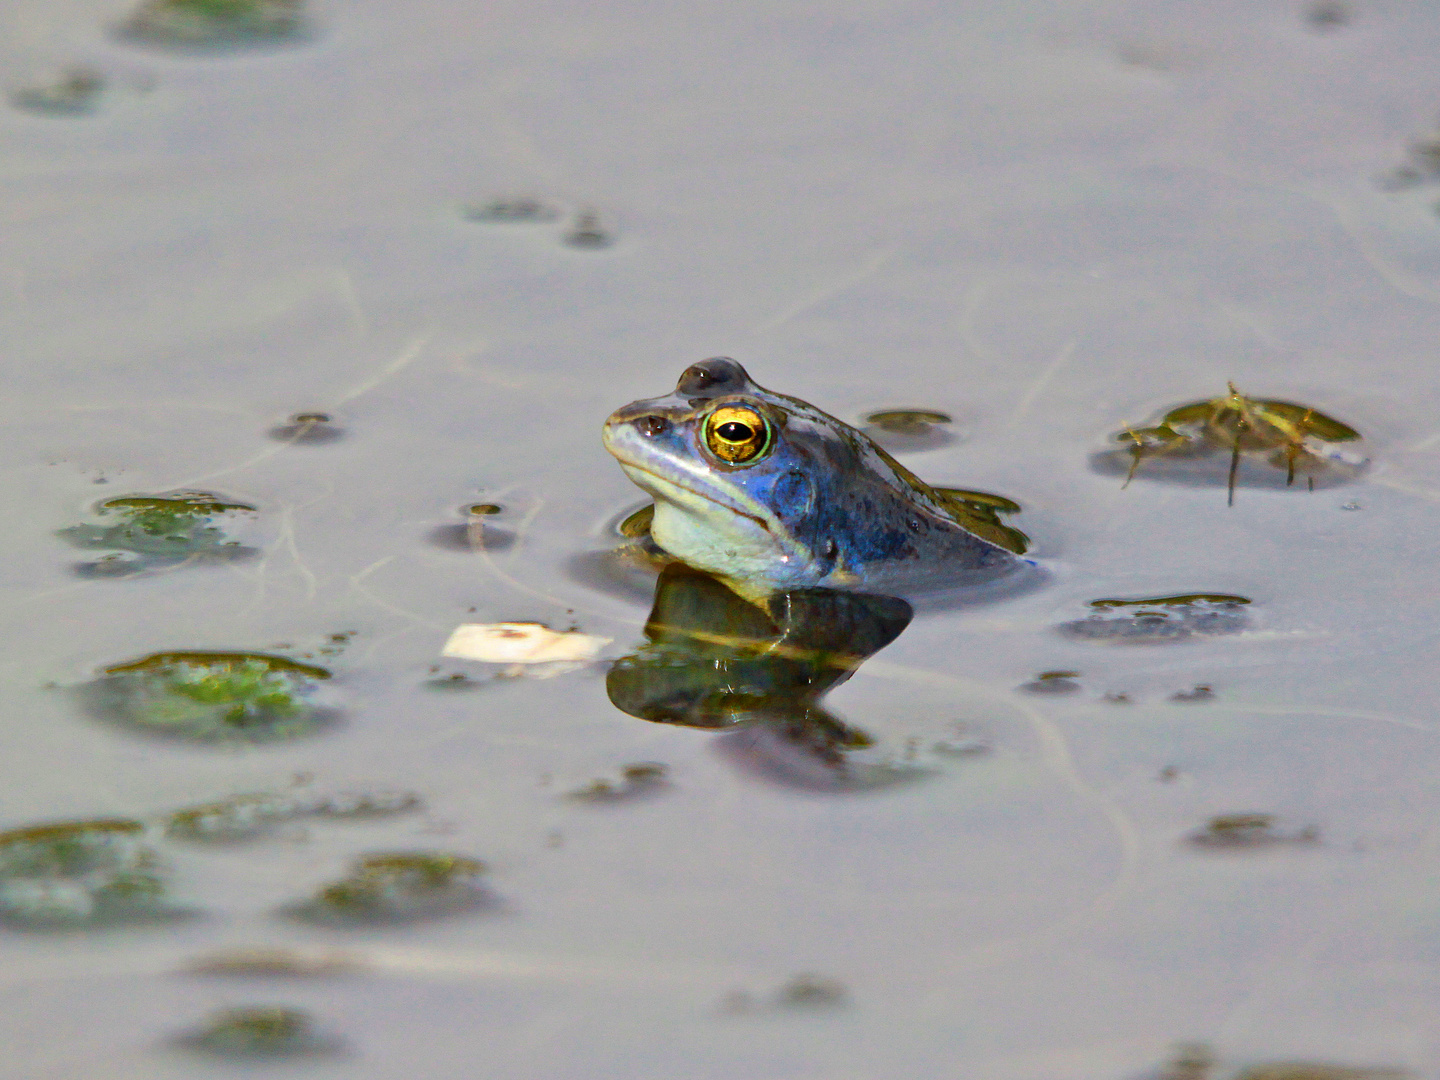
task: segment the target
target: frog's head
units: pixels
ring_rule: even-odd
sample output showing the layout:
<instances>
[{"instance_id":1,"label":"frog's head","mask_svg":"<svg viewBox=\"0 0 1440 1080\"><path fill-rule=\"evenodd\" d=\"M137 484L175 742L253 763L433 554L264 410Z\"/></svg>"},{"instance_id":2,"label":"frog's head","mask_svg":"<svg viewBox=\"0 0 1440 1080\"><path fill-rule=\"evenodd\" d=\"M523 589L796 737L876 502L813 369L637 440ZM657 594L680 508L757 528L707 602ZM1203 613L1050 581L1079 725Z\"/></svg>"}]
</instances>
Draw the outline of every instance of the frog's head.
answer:
<instances>
[{"instance_id":1,"label":"frog's head","mask_svg":"<svg viewBox=\"0 0 1440 1080\"><path fill-rule=\"evenodd\" d=\"M765 390L752 381L742 366L729 358L715 358L692 365L683 373L672 395L627 404L604 423L603 442L632 480L656 500L651 535L661 547L690 564L736 581L763 578L782 585L787 578L801 579L835 556L805 523L813 520L827 478L844 475L846 458L856 454L838 422L804 402Z\"/></svg>"}]
</instances>

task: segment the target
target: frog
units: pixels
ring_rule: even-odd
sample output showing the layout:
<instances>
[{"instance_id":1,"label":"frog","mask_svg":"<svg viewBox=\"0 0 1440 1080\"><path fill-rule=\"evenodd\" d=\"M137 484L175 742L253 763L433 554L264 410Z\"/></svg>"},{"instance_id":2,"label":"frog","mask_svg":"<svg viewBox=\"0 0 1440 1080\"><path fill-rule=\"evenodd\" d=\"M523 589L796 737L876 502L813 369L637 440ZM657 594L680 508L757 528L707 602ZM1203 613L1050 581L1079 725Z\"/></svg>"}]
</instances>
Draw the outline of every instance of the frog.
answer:
<instances>
[{"instance_id":1,"label":"frog","mask_svg":"<svg viewBox=\"0 0 1440 1080\"><path fill-rule=\"evenodd\" d=\"M829 588L904 596L919 590L986 585L1035 564L1023 558L1029 538L999 519L1021 508L1002 496L930 486L894 459L864 433L803 400L762 388L735 359L717 356L686 367L672 394L633 402L613 412L603 426L603 443L630 479L655 500L648 536L665 554L719 578L742 596L755 598L798 588Z\"/></svg>"}]
</instances>

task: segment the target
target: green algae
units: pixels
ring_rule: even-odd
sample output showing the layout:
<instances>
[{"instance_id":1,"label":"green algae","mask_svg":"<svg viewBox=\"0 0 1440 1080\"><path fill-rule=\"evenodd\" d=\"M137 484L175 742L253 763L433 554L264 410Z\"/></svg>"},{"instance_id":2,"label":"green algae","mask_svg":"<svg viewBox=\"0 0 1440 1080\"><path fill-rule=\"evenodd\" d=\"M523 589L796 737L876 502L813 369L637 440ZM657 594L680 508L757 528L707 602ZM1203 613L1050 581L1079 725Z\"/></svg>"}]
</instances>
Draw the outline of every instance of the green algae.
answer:
<instances>
[{"instance_id":1,"label":"green algae","mask_svg":"<svg viewBox=\"0 0 1440 1080\"><path fill-rule=\"evenodd\" d=\"M141 822L127 819L97 819L32 826L0 833L0 920L14 927L37 929L83 928L109 924L166 920L186 914L169 903L157 853L143 841L145 827Z\"/></svg>"},{"instance_id":2,"label":"green algae","mask_svg":"<svg viewBox=\"0 0 1440 1080\"><path fill-rule=\"evenodd\" d=\"M202 742L269 742L299 737L317 729L333 718L333 711L319 707L312 700L318 682L332 677L327 669L267 653L178 651L157 653L106 668L102 677L90 686L92 708L101 715L150 732Z\"/></svg>"},{"instance_id":3,"label":"green algae","mask_svg":"<svg viewBox=\"0 0 1440 1080\"><path fill-rule=\"evenodd\" d=\"M108 520L103 524L81 524L58 530L56 535L80 549L130 553L130 559L115 554L78 567L84 577L123 576L144 570L198 560L231 560L255 555L255 549L244 546L229 536L219 522L230 515L256 512L256 507L207 492L181 492L172 494L123 496L103 501L96 508L97 517Z\"/></svg>"},{"instance_id":4,"label":"green algae","mask_svg":"<svg viewBox=\"0 0 1440 1080\"><path fill-rule=\"evenodd\" d=\"M329 924L362 924L406 922L482 908L491 902L491 896L478 882L487 867L477 859L448 852L424 851L368 854L355 860L347 876L320 889L311 899L289 907L288 914L306 921Z\"/></svg>"},{"instance_id":5,"label":"green algae","mask_svg":"<svg viewBox=\"0 0 1440 1080\"><path fill-rule=\"evenodd\" d=\"M144 0L119 30L121 37L134 41L188 50L244 47L285 43L304 39L308 33L303 0Z\"/></svg>"},{"instance_id":6,"label":"green algae","mask_svg":"<svg viewBox=\"0 0 1440 1080\"><path fill-rule=\"evenodd\" d=\"M176 1042L183 1047L222 1057L279 1057L304 1056L332 1052L339 1049L338 1041L317 1034L311 1015L302 1010L286 1006L265 1005L228 1008L213 1015L204 1026L180 1037Z\"/></svg>"}]
</instances>

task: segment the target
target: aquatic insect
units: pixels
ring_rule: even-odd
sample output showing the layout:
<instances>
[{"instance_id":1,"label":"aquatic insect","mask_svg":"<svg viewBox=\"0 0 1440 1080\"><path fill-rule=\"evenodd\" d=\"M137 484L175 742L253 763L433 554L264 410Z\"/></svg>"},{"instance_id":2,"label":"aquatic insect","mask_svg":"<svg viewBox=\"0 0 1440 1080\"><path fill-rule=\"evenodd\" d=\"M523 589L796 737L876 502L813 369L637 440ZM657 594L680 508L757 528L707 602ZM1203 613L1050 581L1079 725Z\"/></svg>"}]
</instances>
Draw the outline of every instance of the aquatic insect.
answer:
<instances>
[{"instance_id":1,"label":"aquatic insect","mask_svg":"<svg viewBox=\"0 0 1440 1080\"><path fill-rule=\"evenodd\" d=\"M1317 474L1329 471L1352 474L1365 464L1365 458L1338 445L1361 440L1358 431L1308 406L1279 400L1248 398L1230 381L1226 396L1181 405L1167 412L1155 427L1128 427L1114 436L1115 441L1127 443L1131 462L1125 483L1127 487L1146 457L1197 459L1225 452L1229 453L1228 504L1233 506L1236 481L1242 455L1262 457L1270 466L1285 470L1287 487L1293 485L1297 473L1305 473L1311 491Z\"/></svg>"},{"instance_id":2,"label":"aquatic insect","mask_svg":"<svg viewBox=\"0 0 1440 1080\"><path fill-rule=\"evenodd\" d=\"M899 464L868 436L803 401L763 389L733 360L715 357L687 368L672 395L634 402L615 412L604 425L604 443L631 479L656 499L647 522L642 511L623 522L621 532L637 536L646 533L669 555L721 578L743 594L761 596L780 590L814 586L877 591L981 584L1020 570L1029 539L1000 519L1020 509L1011 499L985 493L931 487Z\"/></svg>"}]
</instances>

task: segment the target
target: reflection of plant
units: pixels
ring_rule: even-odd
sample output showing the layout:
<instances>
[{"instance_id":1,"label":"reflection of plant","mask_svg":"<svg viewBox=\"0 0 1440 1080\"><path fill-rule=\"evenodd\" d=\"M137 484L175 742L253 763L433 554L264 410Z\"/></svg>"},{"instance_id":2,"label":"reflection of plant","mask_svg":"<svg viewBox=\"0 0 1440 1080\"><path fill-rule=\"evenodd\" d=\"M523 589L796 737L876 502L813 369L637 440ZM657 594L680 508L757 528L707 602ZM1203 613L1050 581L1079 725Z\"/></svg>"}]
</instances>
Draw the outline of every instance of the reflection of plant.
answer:
<instances>
[{"instance_id":1,"label":"reflection of plant","mask_svg":"<svg viewBox=\"0 0 1440 1080\"><path fill-rule=\"evenodd\" d=\"M142 842L144 827L139 821L102 819L27 827L0 834L0 918L25 926L77 926L119 921L151 920L179 914L166 903L166 886L159 874L157 854Z\"/></svg>"},{"instance_id":2,"label":"reflection of plant","mask_svg":"<svg viewBox=\"0 0 1440 1080\"><path fill-rule=\"evenodd\" d=\"M112 524L71 526L57 534L79 548L131 552L141 558L122 562L113 557L91 565L91 572L107 573L127 572L201 556L216 558L234 557L251 553L214 524L222 515L255 511L255 506L227 501L208 493L191 492L160 496L127 496L104 501L97 509L98 517L115 519Z\"/></svg>"},{"instance_id":3,"label":"reflection of plant","mask_svg":"<svg viewBox=\"0 0 1440 1080\"><path fill-rule=\"evenodd\" d=\"M330 678L329 670L268 654L174 652L153 654L139 660L108 668L97 686L103 705L129 723L191 739L262 741L295 737L315 727L324 716L309 700L317 681Z\"/></svg>"}]
</instances>

